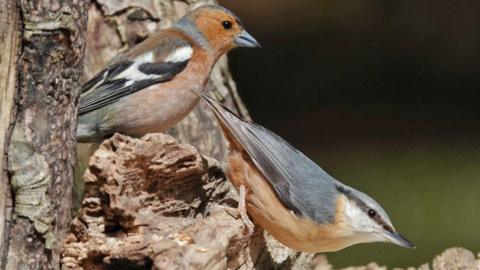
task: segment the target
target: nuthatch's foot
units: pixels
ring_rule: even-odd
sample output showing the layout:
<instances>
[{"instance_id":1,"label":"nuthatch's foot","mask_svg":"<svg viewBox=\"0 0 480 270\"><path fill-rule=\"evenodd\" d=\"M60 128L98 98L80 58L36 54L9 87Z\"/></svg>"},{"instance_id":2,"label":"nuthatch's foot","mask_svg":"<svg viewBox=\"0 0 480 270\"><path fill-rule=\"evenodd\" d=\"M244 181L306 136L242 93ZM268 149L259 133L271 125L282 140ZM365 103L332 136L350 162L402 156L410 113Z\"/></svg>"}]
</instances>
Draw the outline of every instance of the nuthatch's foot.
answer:
<instances>
[{"instance_id":1,"label":"nuthatch's foot","mask_svg":"<svg viewBox=\"0 0 480 270\"><path fill-rule=\"evenodd\" d=\"M234 208L226 206L219 206L222 208L229 214L233 217L237 218L241 218L245 226L243 235L245 238L249 238L253 233L255 228L255 225L253 224L248 216L246 206L246 201L245 197L246 195L246 191L245 186L241 185L239 191L239 196L238 207Z\"/></svg>"},{"instance_id":2,"label":"nuthatch's foot","mask_svg":"<svg viewBox=\"0 0 480 270\"><path fill-rule=\"evenodd\" d=\"M253 234L255 227L254 225L249 218L247 213L246 204L246 197L245 199L246 194L246 190L244 185L240 185L239 195L239 199L238 208L237 208L244 224L247 232L246 236L249 237Z\"/></svg>"}]
</instances>

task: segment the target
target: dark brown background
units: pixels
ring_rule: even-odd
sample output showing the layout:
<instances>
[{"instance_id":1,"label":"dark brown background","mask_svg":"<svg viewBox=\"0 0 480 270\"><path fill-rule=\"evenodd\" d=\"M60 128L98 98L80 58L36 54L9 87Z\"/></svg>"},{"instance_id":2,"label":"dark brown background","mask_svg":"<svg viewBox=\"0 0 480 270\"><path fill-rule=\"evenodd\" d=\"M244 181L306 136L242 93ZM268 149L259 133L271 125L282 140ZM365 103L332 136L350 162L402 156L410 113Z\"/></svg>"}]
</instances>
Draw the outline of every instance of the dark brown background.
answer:
<instances>
[{"instance_id":1,"label":"dark brown background","mask_svg":"<svg viewBox=\"0 0 480 270\"><path fill-rule=\"evenodd\" d=\"M359 264L375 261L391 266L418 266L449 246L464 246L476 252L480 252L480 195L480 127L479 85L480 55L480 2L473 0L454 1L422 0L387 1L375 0L303 0L299 1L277 0L256 0L229 1L225 0L220 2L236 12L242 19L247 28L265 47L261 50L236 50L230 54L230 63L241 93L255 120L278 133L315 160L327 170L342 181L369 193L382 204L399 230L417 244L418 248L413 251L385 244L359 245L334 254L329 257L336 266Z\"/></svg>"}]
</instances>

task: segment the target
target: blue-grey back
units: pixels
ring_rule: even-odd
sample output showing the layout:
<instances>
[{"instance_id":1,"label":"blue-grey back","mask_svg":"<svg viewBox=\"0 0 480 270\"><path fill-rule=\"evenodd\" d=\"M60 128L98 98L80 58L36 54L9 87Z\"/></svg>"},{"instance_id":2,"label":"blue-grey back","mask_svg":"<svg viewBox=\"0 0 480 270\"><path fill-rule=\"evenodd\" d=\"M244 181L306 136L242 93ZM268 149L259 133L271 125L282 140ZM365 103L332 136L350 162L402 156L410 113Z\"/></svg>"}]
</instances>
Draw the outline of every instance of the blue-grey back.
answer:
<instances>
[{"instance_id":1,"label":"blue-grey back","mask_svg":"<svg viewBox=\"0 0 480 270\"><path fill-rule=\"evenodd\" d=\"M213 109L220 121L231 131L233 136L244 149L258 168L274 189L282 203L288 208L298 214L323 224L332 222L335 218L336 200L338 193L337 187L342 184L329 175L315 163L279 136L263 127L257 124L244 121L208 97L204 96L205 99Z\"/></svg>"}]
</instances>

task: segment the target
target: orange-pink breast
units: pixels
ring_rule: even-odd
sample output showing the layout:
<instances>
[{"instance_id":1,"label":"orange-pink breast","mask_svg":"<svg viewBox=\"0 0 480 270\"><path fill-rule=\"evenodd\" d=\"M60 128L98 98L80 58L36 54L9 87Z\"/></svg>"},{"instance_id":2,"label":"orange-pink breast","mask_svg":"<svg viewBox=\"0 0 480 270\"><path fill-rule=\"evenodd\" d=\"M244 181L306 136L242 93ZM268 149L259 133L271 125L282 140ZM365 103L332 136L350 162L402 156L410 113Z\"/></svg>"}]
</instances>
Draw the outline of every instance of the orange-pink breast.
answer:
<instances>
[{"instance_id":1,"label":"orange-pink breast","mask_svg":"<svg viewBox=\"0 0 480 270\"><path fill-rule=\"evenodd\" d=\"M228 161L227 175L234 186L238 189L240 185L244 185L246 189L246 199L247 211L254 219L260 225L280 242L293 249L308 252L322 252L335 251L350 245L347 238L344 238L342 227L343 227L342 220L337 220L331 224L322 225L310 220L298 216L283 205L268 182L245 155L240 152L233 151L229 154ZM340 199L337 203L337 208L343 207L343 201Z\"/></svg>"}]
</instances>

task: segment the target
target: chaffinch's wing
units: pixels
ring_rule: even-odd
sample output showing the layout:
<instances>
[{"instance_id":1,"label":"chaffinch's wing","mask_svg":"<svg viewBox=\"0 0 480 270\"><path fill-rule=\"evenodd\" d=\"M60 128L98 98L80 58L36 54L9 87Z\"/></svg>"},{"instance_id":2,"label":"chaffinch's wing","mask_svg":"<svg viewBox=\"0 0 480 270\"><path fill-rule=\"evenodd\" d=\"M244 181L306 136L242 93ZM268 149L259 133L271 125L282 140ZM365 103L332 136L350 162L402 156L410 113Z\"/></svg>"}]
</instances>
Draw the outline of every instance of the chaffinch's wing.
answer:
<instances>
[{"instance_id":1,"label":"chaffinch's wing","mask_svg":"<svg viewBox=\"0 0 480 270\"><path fill-rule=\"evenodd\" d=\"M148 39L130 51L116 58L112 64L83 85L80 96L79 111L80 115L93 111L112 103L123 97L152 85L172 80L180 72L185 69L192 55L193 51L192 45L180 36L165 32L165 34Z\"/></svg>"}]
</instances>

